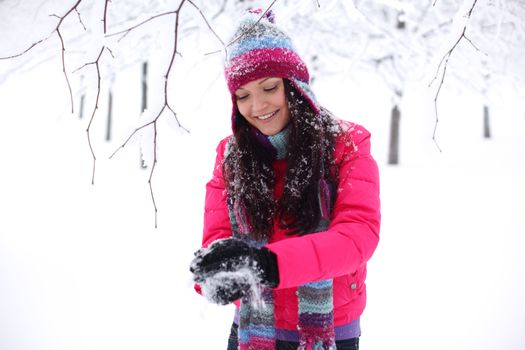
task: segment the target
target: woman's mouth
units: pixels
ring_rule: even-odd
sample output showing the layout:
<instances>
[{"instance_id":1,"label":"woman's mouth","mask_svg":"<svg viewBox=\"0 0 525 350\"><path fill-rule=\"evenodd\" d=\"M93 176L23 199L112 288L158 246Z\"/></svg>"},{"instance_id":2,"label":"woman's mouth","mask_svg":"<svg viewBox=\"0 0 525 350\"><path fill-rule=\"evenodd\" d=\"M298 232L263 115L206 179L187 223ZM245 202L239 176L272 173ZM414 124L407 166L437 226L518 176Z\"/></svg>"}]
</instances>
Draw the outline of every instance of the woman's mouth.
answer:
<instances>
[{"instance_id":1,"label":"woman's mouth","mask_svg":"<svg viewBox=\"0 0 525 350\"><path fill-rule=\"evenodd\" d=\"M263 121L265 121L271 118L277 114L278 110L267 114L261 115L256 117L256 119Z\"/></svg>"}]
</instances>

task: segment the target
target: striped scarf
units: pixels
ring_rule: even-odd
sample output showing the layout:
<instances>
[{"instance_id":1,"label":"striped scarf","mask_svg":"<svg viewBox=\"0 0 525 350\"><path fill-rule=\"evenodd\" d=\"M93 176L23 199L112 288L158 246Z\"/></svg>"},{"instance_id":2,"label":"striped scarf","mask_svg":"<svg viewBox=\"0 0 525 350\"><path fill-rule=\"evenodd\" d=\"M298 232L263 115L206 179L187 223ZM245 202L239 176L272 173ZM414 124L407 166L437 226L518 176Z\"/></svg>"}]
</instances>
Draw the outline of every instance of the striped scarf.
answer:
<instances>
[{"instance_id":1,"label":"striped scarf","mask_svg":"<svg viewBox=\"0 0 525 350\"><path fill-rule=\"evenodd\" d=\"M333 319L333 279L310 282L298 287L297 291L298 301L298 318L299 322L297 328L300 334L300 338L298 350L332 350L336 349ZM266 350L275 349L276 339L276 331L274 325L274 314L273 291L269 288L259 286L248 293L241 299L238 338L239 350ZM256 241L248 237L249 228L242 208L234 204L229 206L229 215L234 237L242 240L255 247L259 248L265 245L267 241ZM256 132L255 136L261 145L276 159L282 159L286 158L287 141L289 132L288 127L278 134L271 136L266 136ZM325 180L321 180L320 193L321 208L324 219L314 233L327 229L329 213L330 190Z\"/></svg>"}]
</instances>

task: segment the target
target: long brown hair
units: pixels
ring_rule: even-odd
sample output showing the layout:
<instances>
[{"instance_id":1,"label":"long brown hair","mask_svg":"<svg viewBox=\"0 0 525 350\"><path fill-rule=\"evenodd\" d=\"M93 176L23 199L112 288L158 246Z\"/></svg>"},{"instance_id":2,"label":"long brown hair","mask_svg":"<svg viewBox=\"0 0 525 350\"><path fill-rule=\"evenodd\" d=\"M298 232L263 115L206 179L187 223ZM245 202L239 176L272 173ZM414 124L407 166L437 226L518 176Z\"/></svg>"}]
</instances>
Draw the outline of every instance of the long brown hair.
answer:
<instances>
[{"instance_id":1,"label":"long brown hair","mask_svg":"<svg viewBox=\"0 0 525 350\"><path fill-rule=\"evenodd\" d=\"M274 218L278 218L280 227L287 229L292 233L307 234L315 231L323 218L321 212L321 181L333 189L337 186L338 176L334 158L335 141L341 130L338 122L325 108L316 114L313 108L297 90L291 82L284 79L286 95L290 112L290 130L287 149L287 167L283 193L279 201L275 201L273 194L275 179L272 166L273 159L263 149L254 137L249 124L240 114L236 115L234 133L223 166L223 171L228 193L228 204L231 211L242 211L241 215L236 215L247 222L250 238L258 240L269 238L273 232ZM327 204L331 210L335 196L329 196Z\"/></svg>"}]
</instances>

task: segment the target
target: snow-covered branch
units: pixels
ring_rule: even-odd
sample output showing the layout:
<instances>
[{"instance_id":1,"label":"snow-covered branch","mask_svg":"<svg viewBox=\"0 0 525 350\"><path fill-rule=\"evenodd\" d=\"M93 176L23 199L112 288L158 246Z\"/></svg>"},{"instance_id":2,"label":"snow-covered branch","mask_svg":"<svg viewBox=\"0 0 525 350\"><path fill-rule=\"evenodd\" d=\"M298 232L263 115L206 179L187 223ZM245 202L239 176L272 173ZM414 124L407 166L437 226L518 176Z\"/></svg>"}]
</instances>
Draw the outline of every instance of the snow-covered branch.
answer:
<instances>
[{"instance_id":1,"label":"snow-covered branch","mask_svg":"<svg viewBox=\"0 0 525 350\"><path fill-rule=\"evenodd\" d=\"M525 6L521 0L494 1L489 3L475 0L422 1L418 0L390 1L376 1L370 0L350 1L332 0L327 2L291 0L285 1L271 0L261 11L261 18L271 9L275 11L277 24L293 37L309 67L313 79L322 74L345 74L355 72L380 76L391 93L393 107L402 115L406 89L416 80L433 90L435 121L433 139L436 144L439 97L450 81L458 80L463 88L477 89L484 93L492 86L487 77L493 81L504 78L513 82L525 82L525 70L517 63L524 54ZM0 59L5 60L36 54L35 48L54 36L60 41L62 71L67 83L73 112L74 74L68 74L67 66L81 67L71 73L93 66L93 81L87 88L93 90L93 107L86 131L93 162L92 183L94 182L97 163L94 125L103 105L105 78L128 70L135 77L138 64L153 68L154 73L143 74L143 80L156 79L153 84L143 91L142 101L149 101L148 105L140 108L141 117L139 123L121 136L124 142L111 146L111 159L136 138L151 134L148 145L152 145L152 153L147 155L148 183L155 214L155 227L158 212L153 183L157 164L159 121L166 117L185 132L189 132L178 119L182 109L174 100L181 97L175 88L181 80L173 73L184 63L181 54L185 54L184 61L193 62L195 58L183 46L186 38L201 39L200 33L206 33L216 45L214 53L225 52L233 42L241 39L243 34L229 42L221 40L223 26L234 25L231 18L237 18L249 7L256 6L256 0L207 2L203 0L179 0L175 2L151 1L146 4L137 0L127 2L70 0L72 4L61 10L48 10L48 13L64 13L50 19L50 27L31 40L32 44L18 49L11 49L14 53ZM116 71L106 69L104 52L114 55ZM126 109L126 113L139 114L139 103ZM81 104L90 93L82 91ZM148 94L152 85L158 93ZM96 58L85 64L85 57ZM172 47L165 49L166 42L171 42ZM125 79L116 78L117 85ZM71 32L77 30L77 35L73 37ZM123 113L119 105L117 114Z\"/></svg>"},{"instance_id":2,"label":"snow-covered branch","mask_svg":"<svg viewBox=\"0 0 525 350\"><path fill-rule=\"evenodd\" d=\"M71 109L71 113L74 113L73 93L66 69L65 56L65 51L66 51L63 37L61 31L61 27L64 20L74 11L77 13L81 25L85 28L77 8L83 0L78 0L72 7L68 9L64 15L60 16L54 14L51 16L58 18L58 22L56 26L51 33L47 36L33 43L27 48L20 52L9 56L4 57L0 57L0 60L3 60L17 58L24 55L39 45L47 40L55 33L56 33L59 38L61 45L61 52L62 68L65 79L68 87L70 98Z\"/></svg>"}]
</instances>

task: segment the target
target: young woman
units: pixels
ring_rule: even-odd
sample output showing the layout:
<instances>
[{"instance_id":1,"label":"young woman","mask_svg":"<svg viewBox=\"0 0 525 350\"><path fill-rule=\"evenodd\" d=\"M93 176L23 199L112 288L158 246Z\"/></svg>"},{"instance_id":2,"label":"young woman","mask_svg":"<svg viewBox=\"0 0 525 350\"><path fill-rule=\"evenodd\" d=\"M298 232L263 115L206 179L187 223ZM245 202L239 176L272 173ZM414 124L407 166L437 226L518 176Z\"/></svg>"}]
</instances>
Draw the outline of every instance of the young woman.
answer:
<instances>
[{"instance_id":1,"label":"young woman","mask_svg":"<svg viewBox=\"0 0 525 350\"><path fill-rule=\"evenodd\" d=\"M289 37L273 24L273 15L266 14L261 20L261 11L255 11L246 16L233 36L235 40L228 50L225 74L233 103L232 124L233 134L219 143L213 176L206 188L203 247L197 251L190 267L196 282L196 289L211 301L220 304L235 302L237 306L227 349L358 349L361 331L359 319L365 307L366 295L365 283L366 265L378 244L380 222L379 178L377 165L370 153L370 133L361 126L337 119L325 109L319 106L309 85L309 74L306 66L295 50Z\"/></svg>"}]
</instances>

